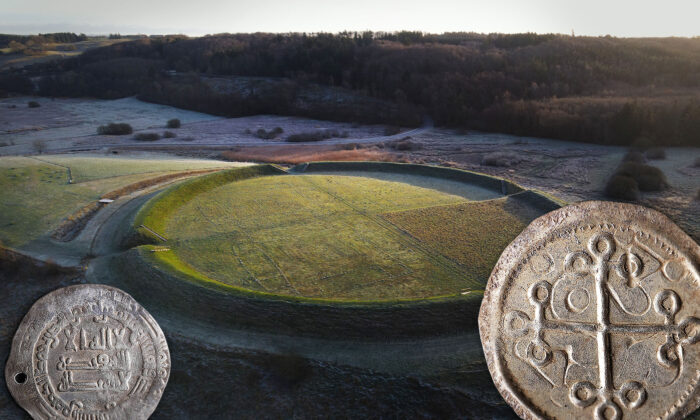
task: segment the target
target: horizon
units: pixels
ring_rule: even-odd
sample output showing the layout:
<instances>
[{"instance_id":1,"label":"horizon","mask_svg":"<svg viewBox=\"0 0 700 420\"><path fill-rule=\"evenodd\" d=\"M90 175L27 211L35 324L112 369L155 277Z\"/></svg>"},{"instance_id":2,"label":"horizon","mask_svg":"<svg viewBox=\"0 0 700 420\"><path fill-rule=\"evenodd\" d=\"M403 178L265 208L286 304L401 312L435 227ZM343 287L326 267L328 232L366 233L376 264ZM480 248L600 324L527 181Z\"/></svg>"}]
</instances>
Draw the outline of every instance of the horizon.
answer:
<instances>
[{"instance_id":1,"label":"horizon","mask_svg":"<svg viewBox=\"0 0 700 420\"><path fill-rule=\"evenodd\" d=\"M8 0L0 14L0 33L26 35L41 33L72 32L95 36L113 33L154 35L181 34L194 37L222 33L295 33L384 32L415 31L432 34L460 32L515 34L522 33L555 34L598 37L608 35L621 38L698 37L700 30L694 18L700 14L700 4L691 0L671 0L660 6L627 0L613 2L592 0L584 4L567 4L554 0L535 0L525 3L514 0L497 0L486 4L472 1L436 0L427 5L413 1L402 2L399 6L388 0L358 0L353 3L330 3L319 0L301 0L292 5L275 0L260 0L254 4L216 0L202 0L198 3L158 0L145 3L134 0L124 0L118 3L103 0L88 2L81 0L68 0L59 4L45 0Z\"/></svg>"},{"instance_id":2,"label":"horizon","mask_svg":"<svg viewBox=\"0 0 700 420\"><path fill-rule=\"evenodd\" d=\"M415 30L397 30L387 31L366 29L366 30L313 31L296 31L274 32L270 31L232 32L217 32L201 34L188 34L180 32L128 32L120 31L93 33L88 33L75 30L64 29L62 30L52 30L29 32L17 32L5 31L0 34L18 36L48 35L60 33L71 33L95 38L108 37L112 35L118 35L124 38L131 37L173 37L177 36L191 38L195 38L224 35L266 34L279 35L289 35L304 34L310 36L324 34L338 35L344 33L358 33L371 32L375 34L395 34L403 32L418 32L425 36L430 35L440 36L450 34L471 34L487 36L492 35L511 35L534 34L539 36L550 35L581 38L600 38L609 37L623 39L698 39L700 35L692 35L688 36L678 35L642 36L620 36L608 34L600 35L590 35L574 33L534 32L481 32L466 30L460 31L431 32Z\"/></svg>"}]
</instances>

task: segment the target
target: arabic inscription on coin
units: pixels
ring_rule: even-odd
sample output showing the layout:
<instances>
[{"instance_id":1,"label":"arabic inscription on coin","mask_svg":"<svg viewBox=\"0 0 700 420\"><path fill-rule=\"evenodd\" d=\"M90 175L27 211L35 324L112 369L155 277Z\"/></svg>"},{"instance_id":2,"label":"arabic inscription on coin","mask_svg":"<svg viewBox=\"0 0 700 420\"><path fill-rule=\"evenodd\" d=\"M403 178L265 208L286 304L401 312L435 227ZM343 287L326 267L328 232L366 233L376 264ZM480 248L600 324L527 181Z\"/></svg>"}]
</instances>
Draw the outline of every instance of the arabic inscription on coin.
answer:
<instances>
[{"instance_id":1,"label":"arabic inscription on coin","mask_svg":"<svg viewBox=\"0 0 700 420\"><path fill-rule=\"evenodd\" d=\"M171 362L167 343L162 331L152 316L129 295L121 290L103 285L86 284L66 287L52 292L37 301L26 315L16 333L6 368L6 383L16 401L35 419L54 418L79 419L146 419L155 410L168 380Z\"/></svg>"}]
</instances>

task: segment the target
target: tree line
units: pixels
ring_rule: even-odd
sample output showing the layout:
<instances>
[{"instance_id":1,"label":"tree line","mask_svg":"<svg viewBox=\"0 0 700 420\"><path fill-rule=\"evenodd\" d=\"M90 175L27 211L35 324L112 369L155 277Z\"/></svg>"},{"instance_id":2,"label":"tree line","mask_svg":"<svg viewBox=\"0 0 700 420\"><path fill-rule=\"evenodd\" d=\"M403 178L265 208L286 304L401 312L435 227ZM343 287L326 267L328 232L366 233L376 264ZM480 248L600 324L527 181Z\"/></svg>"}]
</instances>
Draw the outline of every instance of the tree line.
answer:
<instances>
[{"instance_id":1,"label":"tree line","mask_svg":"<svg viewBox=\"0 0 700 420\"><path fill-rule=\"evenodd\" d=\"M50 33L34 35L24 35L0 34L0 48L5 48L9 46L12 41L24 44L30 41L40 44L49 43L72 43L87 40L87 36L83 33L77 34L70 32L62 32L58 33Z\"/></svg>"},{"instance_id":2,"label":"tree line","mask_svg":"<svg viewBox=\"0 0 700 420\"><path fill-rule=\"evenodd\" d=\"M231 92L224 94L208 87L205 96L194 91L202 85L201 76L240 76L284 79L299 90L310 84L342 89L395 105L406 112L415 113L418 107L433 118L437 124L606 144L630 144L642 137L658 145L700 145L696 127L700 118L700 38L650 38L578 37L554 34L486 34L464 33L427 34L419 32L345 32L336 34L222 34L196 38L173 36L142 39L87 51L79 57L30 67L28 76L44 75L40 94L56 96L81 96L114 97L136 95L171 104L190 103L202 110L223 114L254 112L295 113L293 107L287 107L289 91L281 91L277 102L273 94L249 111L240 111L247 106ZM350 119L345 108L330 117L337 119ZM172 73L189 76L172 78Z\"/></svg>"}]
</instances>

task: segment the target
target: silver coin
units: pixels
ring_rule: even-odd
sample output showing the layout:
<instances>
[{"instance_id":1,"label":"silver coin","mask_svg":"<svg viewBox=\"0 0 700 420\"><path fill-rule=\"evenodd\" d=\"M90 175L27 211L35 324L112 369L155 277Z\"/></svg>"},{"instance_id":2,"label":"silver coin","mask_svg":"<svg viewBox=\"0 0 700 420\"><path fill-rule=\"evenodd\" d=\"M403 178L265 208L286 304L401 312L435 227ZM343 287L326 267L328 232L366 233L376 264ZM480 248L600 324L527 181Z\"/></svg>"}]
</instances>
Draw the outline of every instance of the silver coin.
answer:
<instances>
[{"instance_id":1,"label":"silver coin","mask_svg":"<svg viewBox=\"0 0 700 420\"><path fill-rule=\"evenodd\" d=\"M17 403L35 419L57 418L76 419L147 419L156 408L168 381L171 363L167 342L161 329L152 316L128 294L116 288L103 285L87 284L67 287L56 290L39 299L26 314L15 335L5 371L6 384Z\"/></svg>"},{"instance_id":2,"label":"silver coin","mask_svg":"<svg viewBox=\"0 0 700 420\"><path fill-rule=\"evenodd\" d=\"M602 202L585 202L554 211L537 219L508 246L501 256L489 279L479 317L480 334L489 370L500 393L521 417L528 419L679 419L698 408L700 401L700 247L668 219L658 212L636 205Z\"/></svg>"}]
</instances>

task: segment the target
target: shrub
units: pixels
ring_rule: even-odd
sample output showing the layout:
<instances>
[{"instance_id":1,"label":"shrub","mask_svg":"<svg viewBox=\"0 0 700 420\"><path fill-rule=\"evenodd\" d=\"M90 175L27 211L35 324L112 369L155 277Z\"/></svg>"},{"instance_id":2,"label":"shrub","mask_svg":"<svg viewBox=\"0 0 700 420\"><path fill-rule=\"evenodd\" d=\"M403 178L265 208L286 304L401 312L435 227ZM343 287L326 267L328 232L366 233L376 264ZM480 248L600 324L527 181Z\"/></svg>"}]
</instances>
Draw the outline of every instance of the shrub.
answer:
<instances>
[{"instance_id":1,"label":"shrub","mask_svg":"<svg viewBox=\"0 0 700 420\"><path fill-rule=\"evenodd\" d=\"M605 188L605 195L611 198L629 201L634 201L639 200L640 196L639 188L637 182L631 177L622 175L614 174L608 182Z\"/></svg>"},{"instance_id":2,"label":"shrub","mask_svg":"<svg viewBox=\"0 0 700 420\"><path fill-rule=\"evenodd\" d=\"M255 136L262 139L269 139L267 131L264 129L260 128L255 132Z\"/></svg>"},{"instance_id":3,"label":"shrub","mask_svg":"<svg viewBox=\"0 0 700 420\"><path fill-rule=\"evenodd\" d=\"M178 136L173 132L171 131L165 131L162 136L164 138L174 138Z\"/></svg>"},{"instance_id":4,"label":"shrub","mask_svg":"<svg viewBox=\"0 0 700 420\"><path fill-rule=\"evenodd\" d=\"M101 135L122 135L131 134L133 131L132 127L126 123L109 123L108 125L98 126L97 133Z\"/></svg>"},{"instance_id":5,"label":"shrub","mask_svg":"<svg viewBox=\"0 0 700 420\"><path fill-rule=\"evenodd\" d=\"M180 128L181 124L181 122L179 119L175 118L176 119L172 119L168 120L167 124L167 128L175 129L176 128Z\"/></svg>"},{"instance_id":6,"label":"shrub","mask_svg":"<svg viewBox=\"0 0 700 420\"><path fill-rule=\"evenodd\" d=\"M160 135L157 133L148 132L150 133L137 133L134 137L135 140L142 141L154 141L160 139Z\"/></svg>"},{"instance_id":7,"label":"shrub","mask_svg":"<svg viewBox=\"0 0 700 420\"><path fill-rule=\"evenodd\" d=\"M322 132L304 132L306 133L301 133L289 135L286 139L287 142L306 142L321 141L330 138L323 135Z\"/></svg>"},{"instance_id":8,"label":"shrub","mask_svg":"<svg viewBox=\"0 0 700 420\"><path fill-rule=\"evenodd\" d=\"M388 145L391 148L398 151L406 151L419 150L422 146L418 143L413 142L407 139L403 139L398 141L389 142Z\"/></svg>"},{"instance_id":9,"label":"shrub","mask_svg":"<svg viewBox=\"0 0 700 420\"><path fill-rule=\"evenodd\" d=\"M319 130L319 131L299 133L290 135L286 139L287 142L309 142L320 141L336 137L340 137L340 133L336 130Z\"/></svg>"},{"instance_id":10,"label":"shrub","mask_svg":"<svg viewBox=\"0 0 700 420\"><path fill-rule=\"evenodd\" d=\"M517 164L522 160L518 156L512 153L500 152L494 152L484 155L480 164L489 166L508 167Z\"/></svg>"},{"instance_id":11,"label":"shrub","mask_svg":"<svg viewBox=\"0 0 700 420\"><path fill-rule=\"evenodd\" d=\"M255 132L255 136L261 139L270 140L268 139L273 139L282 134L284 130L280 127L275 127L275 128L269 131L266 130L262 128L260 128ZM251 130L247 130L248 132Z\"/></svg>"},{"instance_id":12,"label":"shrub","mask_svg":"<svg viewBox=\"0 0 700 420\"><path fill-rule=\"evenodd\" d=\"M361 146L361 145L357 143L345 143L337 146L338 149L341 150L355 150L362 147Z\"/></svg>"},{"instance_id":13,"label":"shrub","mask_svg":"<svg viewBox=\"0 0 700 420\"><path fill-rule=\"evenodd\" d=\"M664 174L659 168L640 163L630 162L624 162L618 169L616 174L628 177L633 179L637 182L638 186L641 191L657 191L662 190L668 187L668 183Z\"/></svg>"},{"instance_id":14,"label":"shrub","mask_svg":"<svg viewBox=\"0 0 700 420\"><path fill-rule=\"evenodd\" d=\"M647 159L654 160L661 160L666 158L666 154L665 149L659 147L655 147L647 150L645 154Z\"/></svg>"},{"instance_id":15,"label":"shrub","mask_svg":"<svg viewBox=\"0 0 700 420\"><path fill-rule=\"evenodd\" d=\"M624 162L645 163L646 163L647 159L643 153L637 150L631 150L623 157L622 161Z\"/></svg>"},{"instance_id":16,"label":"shrub","mask_svg":"<svg viewBox=\"0 0 700 420\"><path fill-rule=\"evenodd\" d=\"M36 108L40 107L40 104L36 101L29 101L28 103L28 107L31 108Z\"/></svg>"}]
</instances>

